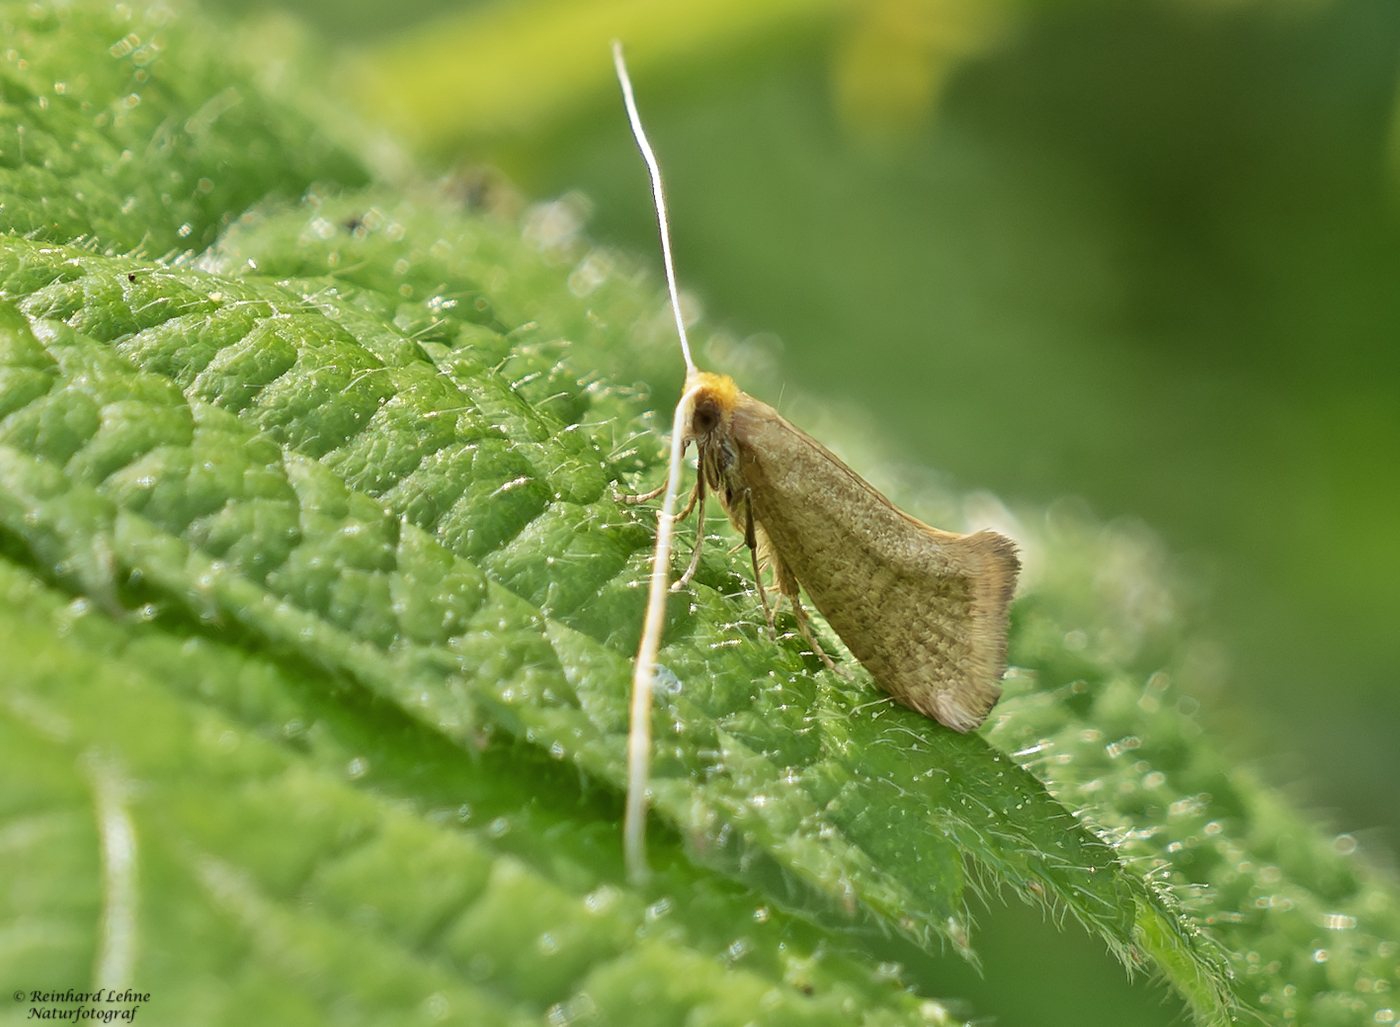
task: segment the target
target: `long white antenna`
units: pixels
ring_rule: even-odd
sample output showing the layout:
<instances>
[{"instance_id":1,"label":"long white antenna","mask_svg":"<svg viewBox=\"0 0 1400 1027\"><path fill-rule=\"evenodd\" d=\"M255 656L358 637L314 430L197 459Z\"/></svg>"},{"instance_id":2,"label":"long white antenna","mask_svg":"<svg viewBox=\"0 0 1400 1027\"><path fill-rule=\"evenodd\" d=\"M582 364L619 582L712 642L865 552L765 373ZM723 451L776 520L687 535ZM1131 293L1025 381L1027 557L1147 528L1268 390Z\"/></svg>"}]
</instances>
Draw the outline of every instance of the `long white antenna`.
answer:
<instances>
[{"instance_id":1,"label":"long white antenna","mask_svg":"<svg viewBox=\"0 0 1400 1027\"><path fill-rule=\"evenodd\" d=\"M634 669L628 737L628 782L624 826L624 850L629 879L635 884L644 883L649 876L645 847L645 829L651 749L651 711L656 662L665 620L666 601L670 593L669 576L675 514L683 468L684 429L696 390L690 390L683 397L675 410L667 486L662 508L658 515L658 525L643 633Z\"/></svg>"},{"instance_id":2,"label":"long white antenna","mask_svg":"<svg viewBox=\"0 0 1400 1027\"><path fill-rule=\"evenodd\" d=\"M680 342L688 373L697 371L693 361L682 314L672 256L667 213L659 165L647 137L637 108L620 41L614 40L612 45L616 72L621 86L632 131L650 173L655 208L659 227L666 277Z\"/></svg>"},{"instance_id":3,"label":"long white antenna","mask_svg":"<svg viewBox=\"0 0 1400 1027\"><path fill-rule=\"evenodd\" d=\"M655 670L664 624L676 508L683 468L684 432L698 386L686 392L675 410L666 488L658 523L644 627L633 676L628 742L628 781L624 828L624 850L629 879L639 885L649 877L645 846L647 795L652 744L651 713ZM613 41L614 62L634 135L650 173L669 292L687 372L687 384L697 370L692 358L681 310L671 251L668 221L659 166L641 123L620 42Z\"/></svg>"}]
</instances>

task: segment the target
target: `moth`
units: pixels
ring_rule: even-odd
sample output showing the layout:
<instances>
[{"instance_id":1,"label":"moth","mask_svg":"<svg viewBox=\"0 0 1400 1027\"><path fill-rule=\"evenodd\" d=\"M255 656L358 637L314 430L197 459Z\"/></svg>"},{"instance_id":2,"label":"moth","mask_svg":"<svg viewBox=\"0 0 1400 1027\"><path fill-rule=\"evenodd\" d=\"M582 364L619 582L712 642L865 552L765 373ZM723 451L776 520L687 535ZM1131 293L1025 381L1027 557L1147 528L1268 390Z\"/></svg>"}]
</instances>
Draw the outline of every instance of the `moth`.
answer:
<instances>
[{"instance_id":1,"label":"moth","mask_svg":"<svg viewBox=\"0 0 1400 1027\"><path fill-rule=\"evenodd\" d=\"M1020 566L1013 541L989 530L965 535L938 530L901 511L827 449L762 402L744 393L729 376L700 371L693 362L679 303L659 167L642 126L620 45L614 42L614 60L633 132L650 172L670 296L687 371L684 393L675 410L667 482L653 493L629 498L643 502L665 493L658 526L645 625L634 672L629 739L629 783L624 834L629 874L645 877L644 825L649 768L651 692L667 593L688 582L698 566L707 497L713 493L750 550L757 589L770 627L774 618L764 590L763 571L771 568L779 595L788 598L804 640L831 670L838 669L811 633L800 595L803 589L853 655L896 701L961 733L980 726L1001 694L999 683L1005 671L1008 612ZM698 507L700 528L690 565L673 587L669 582L674 524ZM693 445L697 453L697 476L686 509L675 514L685 453Z\"/></svg>"}]
</instances>

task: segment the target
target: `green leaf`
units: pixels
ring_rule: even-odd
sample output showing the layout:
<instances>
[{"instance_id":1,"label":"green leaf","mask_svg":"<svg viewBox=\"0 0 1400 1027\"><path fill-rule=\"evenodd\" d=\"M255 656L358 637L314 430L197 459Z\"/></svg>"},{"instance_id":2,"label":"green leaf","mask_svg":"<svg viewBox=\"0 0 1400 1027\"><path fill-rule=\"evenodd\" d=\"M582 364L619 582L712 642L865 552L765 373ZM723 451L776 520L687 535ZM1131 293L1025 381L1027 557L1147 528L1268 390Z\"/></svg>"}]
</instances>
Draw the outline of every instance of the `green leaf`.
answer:
<instances>
[{"instance_id":1,"label":"green leaf","mask_svg":"<svg viewBox=\"0 0 1400 1027\"><path fill-rule=\"evenodd\" d=\"M247 206L269 196L297 197L318 177L355 185L368 180L358 159L335 145L311 120L266 95L228 54L219 31L160 6L143 9L57 4L6 5L4 53L0 66L0 188L7 198L3 221L10 230L65 242L81 238L110 253L139 248L150 255L202 250Z\"/></svg>"},{"instance_id":2,"label":"green leaf","mask_svg":"<svg viewBox=\"0 0 1400 1027\"><path fill-rule=\"evenodd\" d=\"M1146 543L1046 534L1043 581L1017 609L1014 689L984 736L959 736L892 704L863 673L849 683L822 670L791 633L769 640L739 559L711 544L692 588L671 601L655 730L652 885L627 886L618 843L628 692L651 546L651 516L615 498L662 469L654 415L640 390L610 384L673 374L660 295L619 255L589 248L565 204L535 210L519 227L433 190L365 189L357 161L328 144L269 160L300 122L203 41L217 33L187 14L151 25L105 10L24 8L7 14L30 80L85 82L26 113L72 161L50 167L54 195L87 196L126 133L165 125L171 144L131 149L131 186L219 172L244 193L194 192L154 220L73 208L56 218L26 190L29 163L0 181L7 237L0 241L0 651L5 652L0 849L9 881L4 981L14 988L128 985L152 992L150 1016L172 1022L331 1019L748 1023L949 1023L946 1007L905 987L883 953L973 952L964 889L1005 890L1083 924L1129 965L1167 977L1204 1022L1225 1022L1236 1001L1314 1021L1380 994L1326 973L1381 973L1395 925L1394 893L1313 834L1257 784L1223 768L1193 718L1164 708L1155 669L1186 650L1175 613L1123 605L1085 570ZM113 116L126 80L93 72L128 35L149 49L140 125ZM1240 876L1249 856L1294 890L1263 906ZM206 112L230 88L258 115L244 126ZM206 252L150 258L165 237L214 241ZM1302 932L1352 931L1322 959ZM1198 867L1219 876L1209 895L1182 889Z\"/></svg>"}]
</instances>

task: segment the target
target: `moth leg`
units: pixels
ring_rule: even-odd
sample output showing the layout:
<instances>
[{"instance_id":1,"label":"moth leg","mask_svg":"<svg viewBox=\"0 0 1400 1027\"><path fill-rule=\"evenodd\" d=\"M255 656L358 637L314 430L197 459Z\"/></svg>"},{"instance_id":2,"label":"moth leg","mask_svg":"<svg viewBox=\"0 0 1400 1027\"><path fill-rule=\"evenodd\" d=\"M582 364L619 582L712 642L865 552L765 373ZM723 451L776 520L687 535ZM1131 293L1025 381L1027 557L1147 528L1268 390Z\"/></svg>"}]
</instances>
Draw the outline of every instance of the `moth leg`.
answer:
<instances>
[{"instance_id":1,"label":"moth leg","mask_svg":"<svg viewBox=\"0 0 1400 1027\"><path fill-rule=\"evenodd\" d=\"M755 578L755 583L770 633L775 635L774 614L769 604L763 583L758 561L757 550L753 548L751 552Z\"/></svg>"},{"instance_id":2,"label":"moth leg","mask_svg":"<svg viewBox=\"0 0 1400 1027\"><path fill-rule=\"evenodd\" d=\"M616 497L622 502L633 505L645 503L653 500L666 491L668 482L663 480L662 484L650 492L643 494L620 494ZM676 519L681 519L689 513L690 506ZM693 495L691 501L693 505Z\"/></svg>"},{"instance_id":3,"label":"moth leg","mask_svg":"<svg viewBox=\"0 0 1400 1027\"><path fill-rule=\"evenodd\" d=\"M653 500L662 494L666 489L668 483L664 482L655 489L650 492L643 494L621 494L617 497L623 502L629 504L642 504Z\"/></svg>"},{"instance_id":4,"label":"moth leg","mask_svg":"<svg viewBox=\"0 0 1400 1027\"><path fill-rule=\"evenodd\" d=\"M799 633L814 654L818 656L827 669L847 679L851 677L850 673L843 668L837 666L823 648L819 645L811 631L810 624L810 617L801 601L800 594L800 585L794 573L780 557L774 554L775 575L781 595L789 599L794 615Z\"/></svg>"},{"instance_id":5,"label":"moth leg","mask_svg":"<svg viewBox=\"0 0 1400 1027\"><path fill-rule=\"evenodd\" d=\"M705 496L705 487L703 475L698 478L685 507L673 518L677 523L687 518L694 509L698 500L703 503Z\"/></svg>"},{"instance_id":6,"label":"moth leg","mask_svg":"<svg viewBox=\"0 0 1400 1027\"><path fill-rule=\"evenodd\" d=\"M810 648L820 659L826 668L847 680L851 680L853 676L846 668L837 666L826 652L818 643L810 629L810 617L797 595L790 595L790 599L796 620L799 633Z\"/></svg>"},{"instance_id":7,"label":"moth leg","mask_svg":"<svg viewBox=\"0 0 1400 1027\"><path fill-rule=\"evenodd\" d=\"M746 497L745 502L746 517L745 528L745 543L750 549L755 582L770 633L775 638L774 613L768 602L763 583L759 560L759 546L751 504Z\"/></svg>"},{"instance_id":8,"label":"moth leg","mask_svg":"<svg viewBox=\"0 0 1400 1027\"><path fill-rule=\"evenodd\" d=\"M705 508L707 495L704 484L704 478L702 474L698 479L690 501L685 512L678 516L678 520L688 515L691 507L695 506L698 500L699 511L697 519L697 537L690 562L685 572L669 589L673 592L679 591L688 585L698 568L705 534Z\"/></svg>"}]
</instances>

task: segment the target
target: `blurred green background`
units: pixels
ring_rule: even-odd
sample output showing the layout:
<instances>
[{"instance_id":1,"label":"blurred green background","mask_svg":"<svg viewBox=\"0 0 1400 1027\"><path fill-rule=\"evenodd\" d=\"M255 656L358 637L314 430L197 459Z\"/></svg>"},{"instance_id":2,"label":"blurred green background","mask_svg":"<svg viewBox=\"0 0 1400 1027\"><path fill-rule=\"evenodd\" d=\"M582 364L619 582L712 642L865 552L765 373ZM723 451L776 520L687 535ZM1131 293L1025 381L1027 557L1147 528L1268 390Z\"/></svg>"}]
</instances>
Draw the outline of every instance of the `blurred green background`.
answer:
<instances>
[{"instance_id":1,"label":"blurred green background","mask_svg":"<svg viewBox=\"0 0 1400 1027\"><path fill-rule=\"evenodd\" d=\"M1400 7L1394 0L1049 0L993 3L974 0L689 0L525 0L488 4L304 0L275 6L313 26L351 103L435 169L497 166L532 200L578 190L591 202L590 234L642 255L656 251L649 195L612 80L606 40L627 41L641 105L667 176L680 276L714 323L773 352L793 387L863 407L905 460L945 470L957 484L1034 506L1080 495L1104 518L1139 517L1166 538L1192 580L1219 653L1192 683L1239 753L1338 826L1393 849L1400 835L1400 144L1396 126ZM269 14L269 6L224 0L237 14Z\"/></svg>"}]
</instances>

